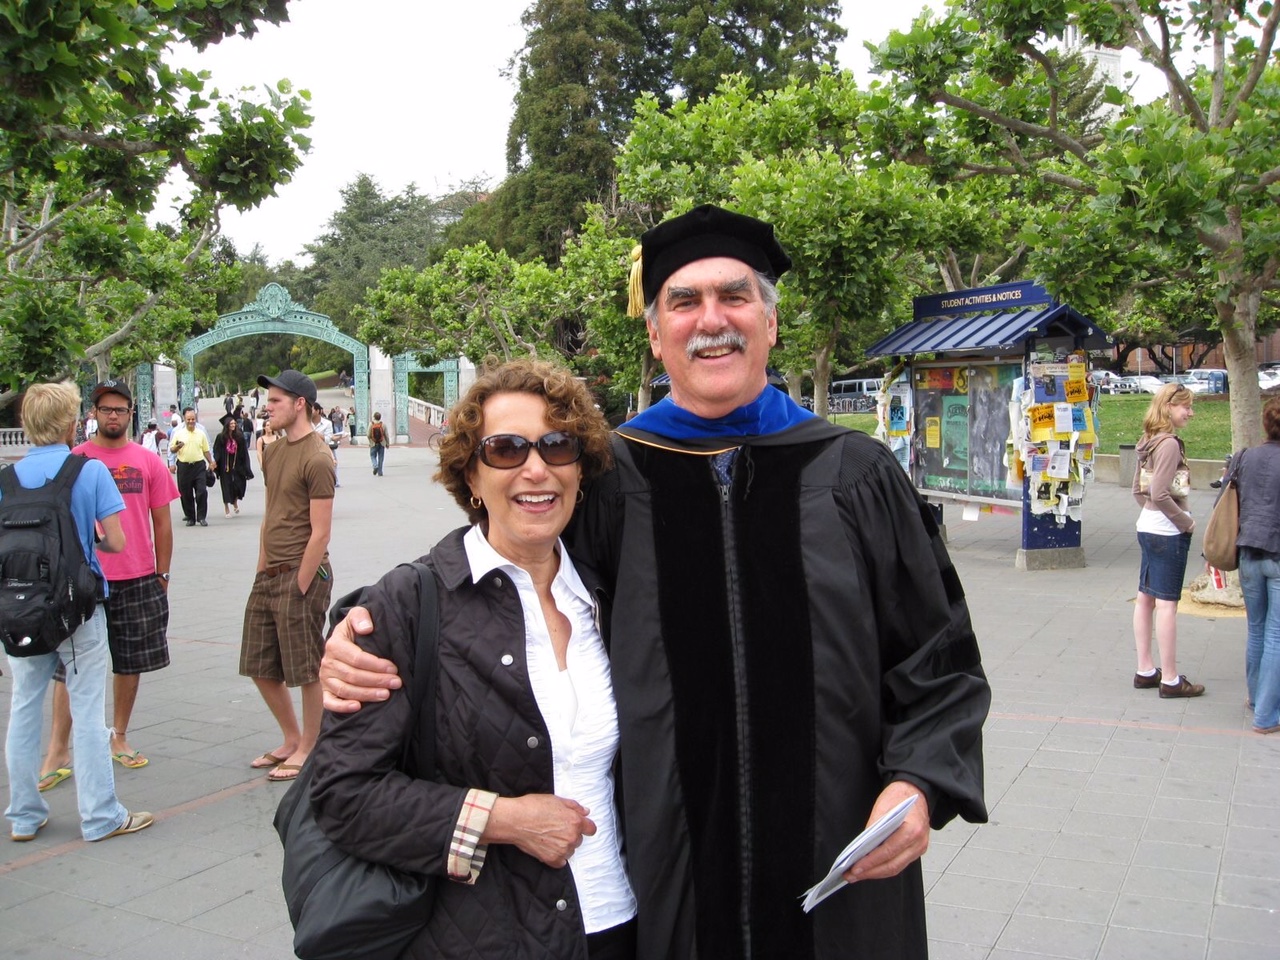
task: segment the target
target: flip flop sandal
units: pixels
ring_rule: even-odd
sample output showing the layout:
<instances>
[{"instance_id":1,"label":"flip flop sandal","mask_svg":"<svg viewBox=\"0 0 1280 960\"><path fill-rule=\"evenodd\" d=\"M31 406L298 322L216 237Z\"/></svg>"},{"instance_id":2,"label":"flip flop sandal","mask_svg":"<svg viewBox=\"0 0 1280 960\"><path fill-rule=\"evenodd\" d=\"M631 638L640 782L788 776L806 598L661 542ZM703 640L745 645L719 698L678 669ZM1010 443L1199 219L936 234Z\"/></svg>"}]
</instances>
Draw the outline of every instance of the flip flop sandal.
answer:
<instances>
[{"instance_id":1,"label":"flip flop sandal","mask_svg":"<svg viewBox=\"0 0 1280 960\"><path fill-rule=\"evenodd\" d=\"M264 769L277 767L288 759L287 757L280 757L268 752L251 762L250 767L253 769Z\"/></svg>"},{"instance_id":2,"label":"flip flop sandal","mask_svg":"<svg viewBox=\"0 0 1280 960\"><path fill-rule=\"evenodd\" d=\"M44 774L39 778L38 785L39 792L46 792L72 776L72 768L57 768L56 770Z\"/></svg>"},{"instance_id":3,"label":"flip flop sandal","mask_svg":"<svg viewBox=\"0 0 1280 960\"><path fill-rule=\"evenodd\" d=\"M266 779L272 782L288 782L296 779L301 769L301 765L282 763L276 767L267 775ZM279 775L282 771L286 771L285 775Z\"/></svg>"},{"instance_id":4,"label":"flip flop sandal","mask_svg":"<svg viewBox=\"0 0 1280 960\"><path fill-rule=\"evenodd\" d=\"M146 766L149 762L149 758L141 757L139 751L136 750L130 753L123 752L113 754L113 759L125 767L131 769L136 769Z\"/></svg>"}]
</instances>

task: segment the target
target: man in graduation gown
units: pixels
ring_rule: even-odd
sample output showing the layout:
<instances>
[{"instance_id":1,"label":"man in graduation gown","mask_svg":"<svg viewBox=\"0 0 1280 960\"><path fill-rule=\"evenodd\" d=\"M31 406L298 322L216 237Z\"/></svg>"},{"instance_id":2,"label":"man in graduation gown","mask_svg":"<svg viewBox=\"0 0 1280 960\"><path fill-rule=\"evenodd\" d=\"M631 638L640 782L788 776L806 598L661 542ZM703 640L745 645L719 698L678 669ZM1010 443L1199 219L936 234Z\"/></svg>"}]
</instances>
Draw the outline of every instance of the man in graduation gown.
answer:
<instances>
[{"instance_id":1,"label":"man in graduation gown","mask_svg":"<svg viewBox=\"0 0 1280 960\"><path fill-rule=\"evenodd\" d=\"M768 223L705 205L644 234L631 285L633 313L644 312L652 349L671 375L671 395L618 429L615 469L594 484L572 532L570 547L615 585L610 649L621 734L621 800L628 865L638 902L638 957L716 960L824 960L841 957L905 960L928 955L920 859L930 831L957 816L984 822L981 729L991 700L962 590L933 520L888 448L868 436L828 425L767 384L766 361L777 335L775 281L791 264ZM386 666L345 641L349 630L367 631L367 617L355 610L329 644L322 676L330 709L349 710L397 685ZM845 876L856 882L805 914L798 898L825 874L835 856L863 827L912 795L918 799L895 834Z\"/></svg>"}]
</instances>

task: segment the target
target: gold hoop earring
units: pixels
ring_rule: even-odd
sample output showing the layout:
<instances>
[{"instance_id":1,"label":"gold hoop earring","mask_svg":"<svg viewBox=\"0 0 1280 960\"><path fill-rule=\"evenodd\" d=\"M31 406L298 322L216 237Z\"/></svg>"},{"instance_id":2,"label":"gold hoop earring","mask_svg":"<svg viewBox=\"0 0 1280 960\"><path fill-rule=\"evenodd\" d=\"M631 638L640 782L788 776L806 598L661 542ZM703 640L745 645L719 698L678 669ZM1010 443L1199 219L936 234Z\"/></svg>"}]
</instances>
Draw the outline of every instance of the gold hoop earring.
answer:
<instances>
[{"instance_id":1,"label":"gold hoop earring","mask_svg":"<svg viewBox=\"0 0 1280 960\"><path fill-rule=\"evenodd\" d=\"M473 510L480 510L483 506L483 501L473 495L470 498L469 503Z\"/></svg>"}]
</instances>

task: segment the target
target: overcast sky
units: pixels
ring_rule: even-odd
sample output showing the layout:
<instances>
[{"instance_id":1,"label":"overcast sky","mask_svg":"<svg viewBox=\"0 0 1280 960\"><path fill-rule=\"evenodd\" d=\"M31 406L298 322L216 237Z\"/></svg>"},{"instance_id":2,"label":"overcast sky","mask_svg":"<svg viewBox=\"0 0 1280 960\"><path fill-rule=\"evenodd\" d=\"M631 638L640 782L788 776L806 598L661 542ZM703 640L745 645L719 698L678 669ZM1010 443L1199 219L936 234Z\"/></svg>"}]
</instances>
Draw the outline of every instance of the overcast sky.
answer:
<instances>
[{"instance_id":1,"label":"overcast sky","mask_svg":"<svg viewBox=\"0 0 1280 960\"><path fill-rule=\"evenodd\" d=\"M312 93L312 148L296 178L258 208L244 215L224 211L223 231L244 254L260 243L271 262L301 258L303 244L314 241L340 203L339 190L362 172L372 175L385 193L394 195L415 182L421 194L436 195L461 182L485 176L495 185L505 173L505 141L515 86L501 75L525 39L519 18L532 0L474 0L457 4L416 0L374 0L358 5L346 0L308 0L289 4L290 23L264 29L250 41L229 40L198 56L189 52L180 58L184 65L208 69L221 89L272 84L284 77ZM868 61L861 42L882 40L892 28L905 29L925 3L913 0L900 3L845 0L843 22L850 36L841 49L841 65L865 72Z\"/></svg>"}]
</instances>

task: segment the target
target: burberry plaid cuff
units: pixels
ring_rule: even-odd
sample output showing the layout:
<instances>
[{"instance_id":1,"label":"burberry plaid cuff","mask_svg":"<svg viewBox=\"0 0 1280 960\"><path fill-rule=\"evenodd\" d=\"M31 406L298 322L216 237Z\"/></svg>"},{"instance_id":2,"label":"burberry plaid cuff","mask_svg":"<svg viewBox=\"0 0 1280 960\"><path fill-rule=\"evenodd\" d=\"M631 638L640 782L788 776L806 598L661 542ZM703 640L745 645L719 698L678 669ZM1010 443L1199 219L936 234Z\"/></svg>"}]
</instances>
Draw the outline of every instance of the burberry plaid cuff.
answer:
<instances>
[{"instance_id":1,"label":"burberry plaid cuff","mask_svg":"<svg viewBox=\"0 0 1280 960\"><path fill-rule=\"evenodd\" d=\"M450 843L447 871L450 878L461 883L474 884L483 866L488 846L479 842L487 826L489 816L498 798L498 794L473 788L468 790Z\"/></svg>"}]
</instances>

